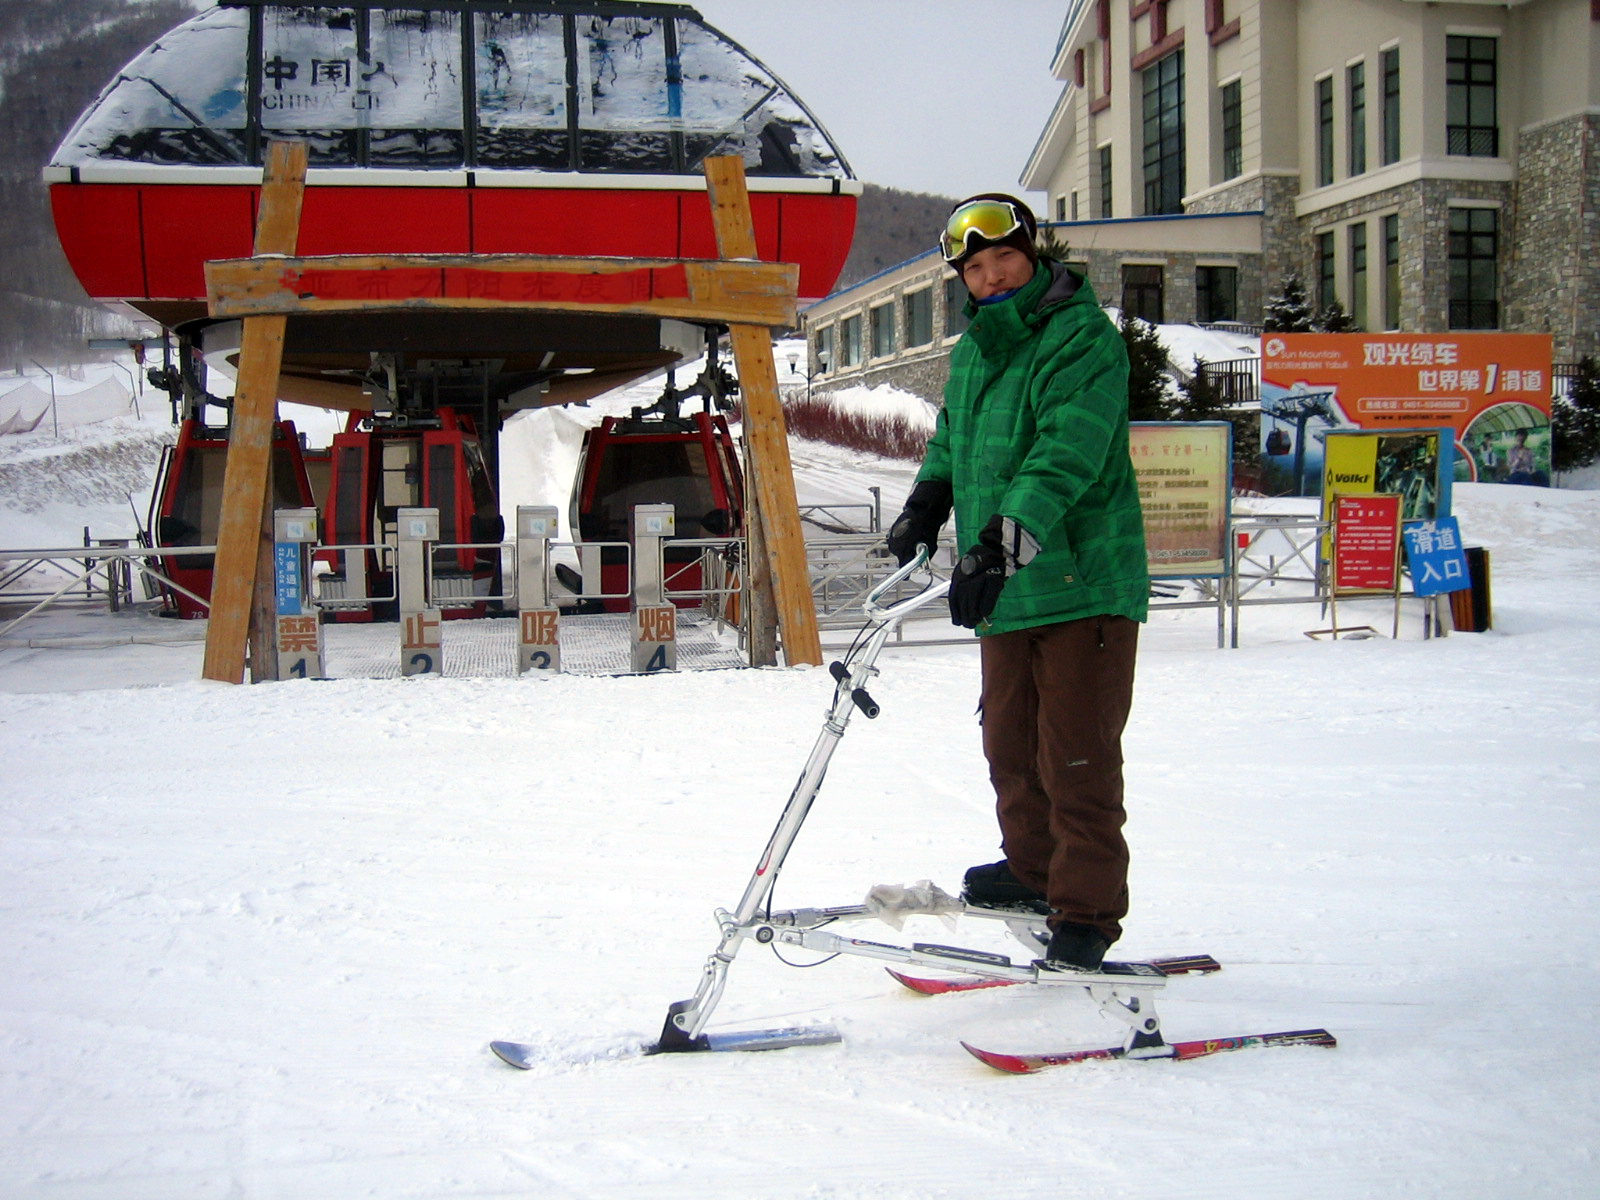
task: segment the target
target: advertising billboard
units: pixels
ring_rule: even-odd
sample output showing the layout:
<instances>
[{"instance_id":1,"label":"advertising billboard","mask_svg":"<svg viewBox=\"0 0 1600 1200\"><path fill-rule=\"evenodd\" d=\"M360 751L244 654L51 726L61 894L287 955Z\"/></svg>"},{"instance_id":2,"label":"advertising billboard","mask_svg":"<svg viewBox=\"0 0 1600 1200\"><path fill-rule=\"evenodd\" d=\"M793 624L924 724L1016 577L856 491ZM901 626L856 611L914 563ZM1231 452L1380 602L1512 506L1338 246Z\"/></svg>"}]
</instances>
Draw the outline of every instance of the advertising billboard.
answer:
<instances>
[{"instance_id":1,"label":"advertising billboard","mask_svg":"<svg viewBox=\"0 0 1600 1200\"><path fill-rule=\"evenodd\" d=\"M1400 516L1405 523L1433 520L1450 514L1451 501L1450 441L1447 433L1439 429L1393 429L1376 432L1352 429L1334 429L1324 434L1324 473L1322 481L1322 513L1330 520L1336 495L1390 493L1400 497Z\"/></svg>"},{"instance_id":2,"label":"advertising billboard","mask_svg":"<svg viewBox=\"0 0 1600 1200\"><path fill-rule=\"evenodd\" d=\"M1261 423L1265 489L1269 494L1316 495L1325 475L1326 433L1337 428L1376 431L1424 427L1449 429L1453 448L1445 448L1453 480L1548 485L1550 465L1551 337L1543 334L1460 332L1449 334L1265 334L1262 342Z\"/></svg>"}]
</instances>

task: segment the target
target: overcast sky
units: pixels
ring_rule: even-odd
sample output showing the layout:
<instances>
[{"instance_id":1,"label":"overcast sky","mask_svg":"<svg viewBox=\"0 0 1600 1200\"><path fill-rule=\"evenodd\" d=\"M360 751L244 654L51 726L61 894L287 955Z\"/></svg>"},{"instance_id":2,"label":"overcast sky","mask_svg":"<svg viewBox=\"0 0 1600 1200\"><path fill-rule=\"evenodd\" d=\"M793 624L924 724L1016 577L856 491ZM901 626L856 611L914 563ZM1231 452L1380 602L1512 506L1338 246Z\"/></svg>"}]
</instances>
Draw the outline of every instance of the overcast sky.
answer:
<instances>
[{"instance_id":1,"label":"overcast sky","mask_svg":"<svg viewBox=\"0 0 1600 1200\"><path fill-rule=\"evenodd\" d=\"M1018 192L1018 179L1063 87L1049 68L1069 0L688 0L709 23L734 39L791 86L831 134L861 180L900 189L959 197L990 190Z\"/></svg>"}]
</instances>

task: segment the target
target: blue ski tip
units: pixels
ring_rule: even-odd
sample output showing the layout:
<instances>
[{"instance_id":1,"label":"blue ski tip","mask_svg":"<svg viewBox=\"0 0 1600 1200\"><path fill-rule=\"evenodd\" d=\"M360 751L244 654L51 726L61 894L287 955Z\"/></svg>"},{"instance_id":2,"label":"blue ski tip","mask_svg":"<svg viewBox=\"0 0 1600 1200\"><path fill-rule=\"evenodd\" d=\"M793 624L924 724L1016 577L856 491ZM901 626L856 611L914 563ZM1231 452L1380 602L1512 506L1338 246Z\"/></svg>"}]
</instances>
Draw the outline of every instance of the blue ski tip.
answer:
<instances>
[{"instance_id":1,"label":"blue ski tip","mask_svg":"<svg viewBox=\"0 0 1600 1200\"><path fill-rule=\"evenodd\" d=\"M513 1067L524 1070L530 1069L534 1064L535 1047L527 1044L507 1041L491 1041L490 1048L501 1060Z\"/></svg>"}]
</instances>

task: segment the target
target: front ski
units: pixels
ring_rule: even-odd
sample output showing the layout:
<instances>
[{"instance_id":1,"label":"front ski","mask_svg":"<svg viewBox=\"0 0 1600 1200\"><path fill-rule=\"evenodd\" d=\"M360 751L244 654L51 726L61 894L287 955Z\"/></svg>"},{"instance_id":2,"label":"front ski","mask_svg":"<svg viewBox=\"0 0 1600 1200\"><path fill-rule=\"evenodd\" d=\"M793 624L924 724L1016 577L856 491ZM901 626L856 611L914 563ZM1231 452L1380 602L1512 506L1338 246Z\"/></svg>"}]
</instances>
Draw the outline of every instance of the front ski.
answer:
<instances>
[{"instance_id":1,"label":"front ski","mask_svg":"<svg viewBox=\"0 0 1600 1200\"><path fill-rule=\"evenodd\" d=\"M1273 1046L1310 1046L1335 1047L1337 1043L1333 1035L1322 1029L1297 1031L1167 1043L1130 1053L1122 1047L1039 1054L1012 1054L985 1050L962 1041L963 1048L988 1066L1011 1074L1028 1074L1054 1067L1090 1061L1128 1058L1136 1060L1185 1060L1233 1050Z\"/></svg>"},{"instance_id":2,"label":"front ski","mask_svg":"<svg viewBox=\"0 0 1600 1200\"><path fill-rule=\"evenodd\" d=\"M631 1047L616 1056L625 1058L637 1054L648 1056L668 1052L745 1052L782 1049L793 1047L835 1044L843 1040L841 1034L830 1025L784 1027L754 1030L719 1031L703 1033L691 1042L684 1038L683 1043L666 1045L659 1043ZM524 1070L531 1069L540 1062L549 1060L548 1047L510 1041L492 1041L489 1046L493 1053L508 1065Z\"/></svg>"},{"instance_id":3,"label":"front ski","mask_svg":"<svg viewBox=\"0 0 1600 1200\"><path fill-rule=\"evenodd\" d=\"M1195 955L1161 958L1136 962L1108 962L1103 964L1101 973L1123 976L1133 973L1148 974L1151 969L1163 976L1212 973L1221 970L1221 964L1210 955ZM937 979L909 975L893 969L887 969L889 974L908 989L923 995L938 995L1000 987L1014 986L1025 981L1015 980L971 978L955 979Z\"/></svg>"}]
</instances>

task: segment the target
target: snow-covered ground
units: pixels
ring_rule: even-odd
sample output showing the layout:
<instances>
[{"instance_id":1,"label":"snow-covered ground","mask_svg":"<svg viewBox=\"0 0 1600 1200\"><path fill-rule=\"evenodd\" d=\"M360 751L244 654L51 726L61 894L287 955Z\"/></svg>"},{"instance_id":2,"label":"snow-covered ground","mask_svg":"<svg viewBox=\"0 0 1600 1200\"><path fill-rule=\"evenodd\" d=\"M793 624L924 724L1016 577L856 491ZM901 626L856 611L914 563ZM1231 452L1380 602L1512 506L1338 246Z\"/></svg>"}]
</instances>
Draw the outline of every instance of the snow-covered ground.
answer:
<instances>
[{"instance_id":1,"label":"snow-covered ground","mask_svg":"<svg viewBox=\"0 0 1600 1200\"><path fill-rule=\"evenodd\" d=\"M352 1197L825 1198L978 1197L1591 1197L1600 1122L1600 1002L1600 493L1459 484L1455 504L1468 540L1492 551L1495 630L1426 641L1410 601L1400 640L1307 640L1326 618L1303 605L1246 610L1239 650L1217 650L1211 612L1160 609L1144 631L1127 755L1134 906L1119 954L1213 953L1222 973L1171 982L1158 1005L1172 1039L1326 1026L1340 1048L1254 1051L1183 1063L1100 1063L1025 1078L996 1075L960 1051L958 1039L1017 1050L1115 1044L1120 1032L1071 992L1007 989L931 999L904 992L870 961L846 957L800 971L749 945L733 965L715 1027L832 1021L844 1044L766 1054L633 1058L673 1001L692 994L717 935L712 909L735 905L821 724L833 683L822 669L702 672L643 678L345 680L239 687L201 682L198 641L105 645L71 630L117 628L107 613L54 616L68 646L0 645L0 956L0 1195L27 1200ZM930 879L953 891L965 866L995 858L995 833L975 720L977 655L964 646L887 651L874 690L884 715L852 724L776 891L779 907L857 903L871 885ZM801 500L846 502L876 485L897 505L911 468L797 443ZM64 539L130 508L113 480L101 500L0 492L0 544L28 531ZM903 937L1018 952L982 930L917 918ZM541 1060L525 1074L487 1052L495 1037L535 1043ZM521 470L554 474L555 449L532 438ZM1388 629L1387 608L1373 603L1340 614ZM902 940L889 926L865 925L862 937Z\"/></svg>"}]
</instances>

